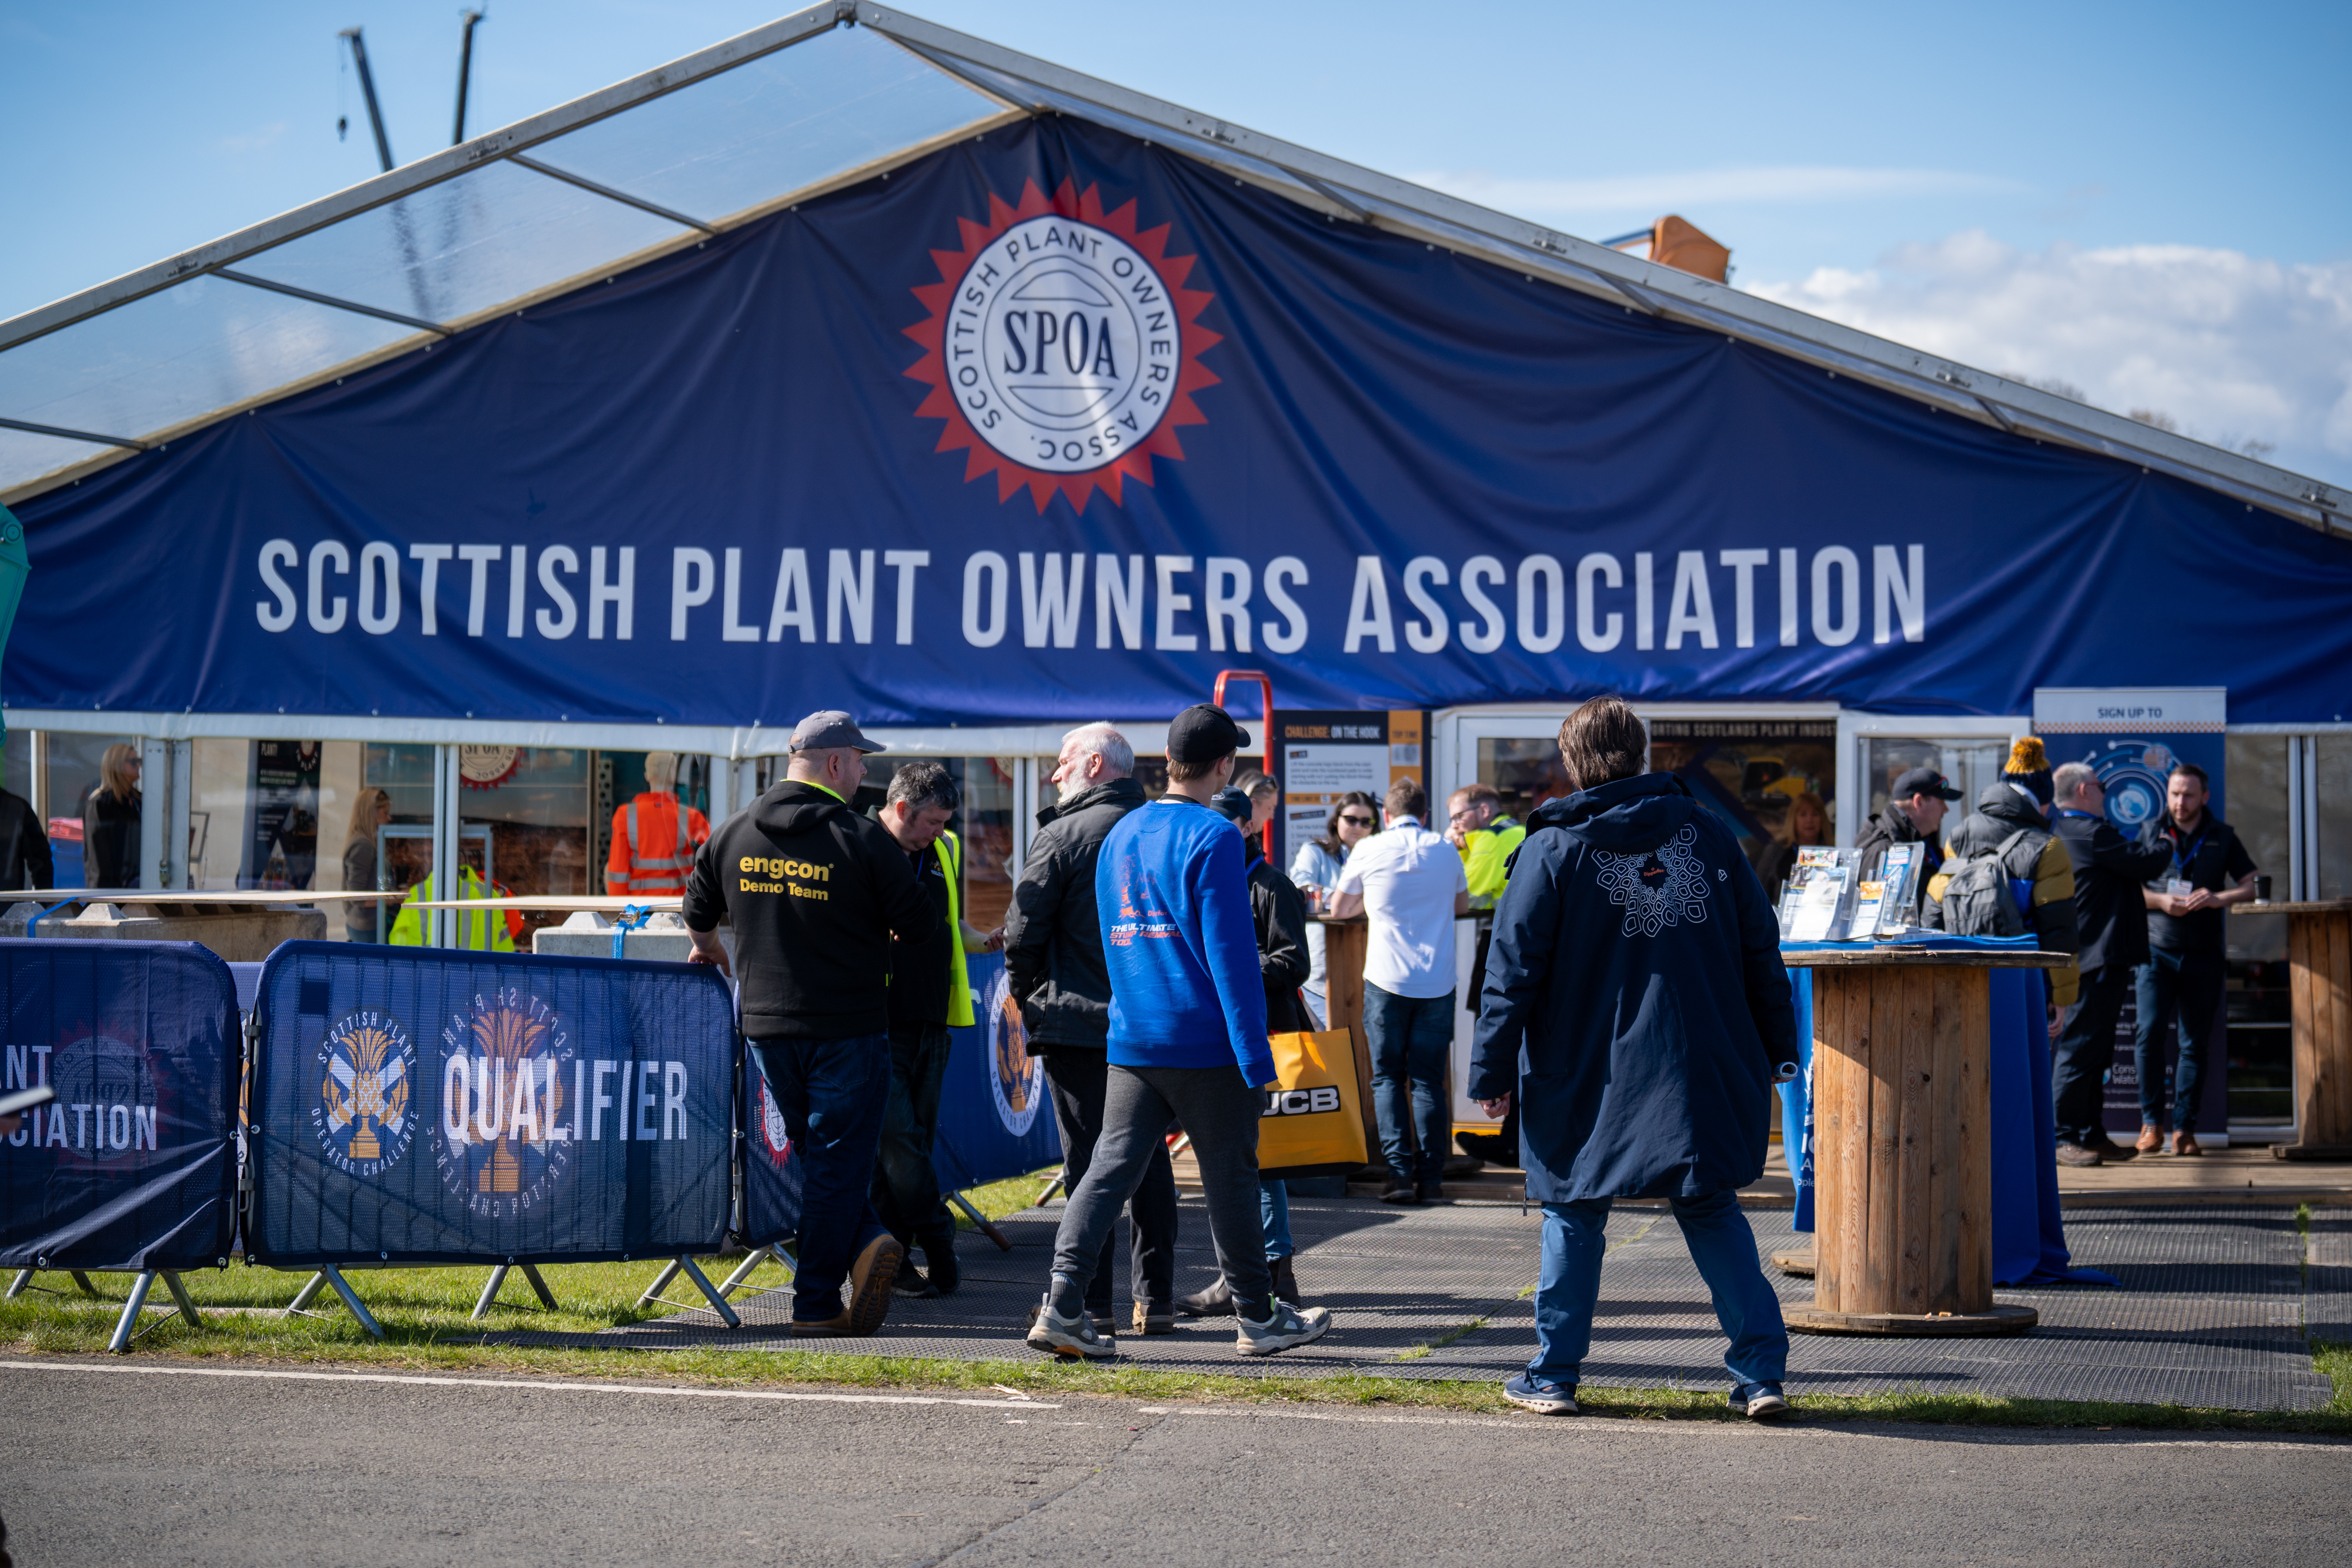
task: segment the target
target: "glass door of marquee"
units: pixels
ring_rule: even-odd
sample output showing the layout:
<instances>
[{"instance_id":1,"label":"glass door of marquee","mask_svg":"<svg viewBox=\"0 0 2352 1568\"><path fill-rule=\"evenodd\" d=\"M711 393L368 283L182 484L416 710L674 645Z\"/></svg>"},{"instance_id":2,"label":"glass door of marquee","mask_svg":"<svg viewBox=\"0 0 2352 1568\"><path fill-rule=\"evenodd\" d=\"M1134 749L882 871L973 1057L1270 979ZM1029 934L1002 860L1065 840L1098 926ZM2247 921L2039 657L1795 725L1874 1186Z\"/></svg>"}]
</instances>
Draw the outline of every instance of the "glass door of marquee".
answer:
<instances>
[{"instance_id":1,"label":"glass door of marquee","mask_svg":"<svg viewBox=\"0 0 2352 1568\"><path fill-rule=\"evenodd\" d=\"M1759 875L1770 872L1796 833L1811 837L1817 819L1824 843L1834 825L1839 788L1838 719L1833 710L1771 711L1641 709L1651 737L1650 768L1680 775L1699 802L1730 826ZM1433 817L1443 816L1442 793L1474 782L1490 785L1502 796L1502 810L1523 822L1544 801L1570 794L1556 740L1569 706L1502 713L1460 715L1439 722L1454 731L1453 744L1441 758L1451 766L1433 779ZM1485 1127L1491 1120L1464 1095L1476 1000L1468 995L1475 958L1475 922L1457 922L1456 960L1461 1007L1457 1013L1453 1059L1454 1112L1457 1128Z\"/></svg>"}]
</instances>

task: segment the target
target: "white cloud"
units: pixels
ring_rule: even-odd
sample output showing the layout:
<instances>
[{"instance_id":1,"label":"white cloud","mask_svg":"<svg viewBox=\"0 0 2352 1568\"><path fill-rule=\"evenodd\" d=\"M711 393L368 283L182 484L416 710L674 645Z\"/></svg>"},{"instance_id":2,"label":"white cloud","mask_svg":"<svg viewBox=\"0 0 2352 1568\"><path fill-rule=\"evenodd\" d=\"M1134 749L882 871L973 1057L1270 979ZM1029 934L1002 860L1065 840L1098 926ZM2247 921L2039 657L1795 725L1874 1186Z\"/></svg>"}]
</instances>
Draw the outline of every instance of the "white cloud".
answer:
<instances>
[{"instance_id":1,"label":"white cloud","mask_svg":"<svg viewBox=\"0 0 2352 1568\"><path fill-rule=\"evenodd\" d=\"M1937 243L1902 247L1871 271L1821 268L1800 283L1751 283L1748 291L1979 368L2074 382L2095 403L2113 410L2153 409L2173 416L2187 434L2227 443L2255 439L2278 445L2272 461L2329 479L2352 475L2352 262L2286 264L2234 251L2171 245L2022 251L1971 230Z\"/></svg>"},{"instance_id":2,"label":"white cloud","mask_svg":"<svg viewBox=\"0 0 2352 1568\"><path fill-rule=\"evenodd\" d=\"M1675 172L1583 180L1506 179L1477 171L1438 172L1410 176L1417 183L1497 210L1521 215L1568 216L1630 212L1645 214L1706 204L1823 203L1960 193L2004 192L2022 189L2012 182L1979 175L1933 170L1856 168L1827 166L1780 166Z\"/></svg>"}]
</instances>

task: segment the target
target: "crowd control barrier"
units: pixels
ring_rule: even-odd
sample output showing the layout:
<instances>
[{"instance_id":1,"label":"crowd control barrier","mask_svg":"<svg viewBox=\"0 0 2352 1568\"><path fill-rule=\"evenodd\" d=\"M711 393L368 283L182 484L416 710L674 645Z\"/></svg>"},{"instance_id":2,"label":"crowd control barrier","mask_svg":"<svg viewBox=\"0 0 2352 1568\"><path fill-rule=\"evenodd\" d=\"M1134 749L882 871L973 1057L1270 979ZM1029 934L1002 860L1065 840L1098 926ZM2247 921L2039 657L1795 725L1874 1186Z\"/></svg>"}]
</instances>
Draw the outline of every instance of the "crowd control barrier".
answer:
<instances>
[{"instance_id":1,"label":"crowd control barrier","mask_svg":"<svg viewBox=\"0 0 2352 1568\"><path fill-rule=\"evenodd\" d=\"M730 994L715 969L673 964L298 942L282 945L263 967L254 1019L251 1132L254 1184L247 1249L257 1263L318 1270L303 1299L330 1283L370 1333L381 1333L340 1271L352 1264L491 1264L493 1293L509 1266L666 1258L676 1259L730 1328L738 1319L690 1259L722 1247L729 1221L737 1048Z\"/></svg>"},{"instance_id":2,"label":"crowd control barrier","mask_svg":"<svg viewBox=\"0 0 2352 1568\"><path fill-rule=\"evenodd\" d=\"M19 1270L6 1294L18 1297L43 1270L68 1270L86 1290L90 1270L137 1274L110 1348L122 1350L159 1276L189 1322L200 1321L177 1270L227 1265L236 1221L236 1092L240 1054L236 997L228 967L210 951L193 943L86 942L0 939L0 1005L5 1008L5 1088L10 1090L50 1084L57 1099L26 1113L20 1128L0 1143L0 1264Z\"/></svg>"}]
</instances>

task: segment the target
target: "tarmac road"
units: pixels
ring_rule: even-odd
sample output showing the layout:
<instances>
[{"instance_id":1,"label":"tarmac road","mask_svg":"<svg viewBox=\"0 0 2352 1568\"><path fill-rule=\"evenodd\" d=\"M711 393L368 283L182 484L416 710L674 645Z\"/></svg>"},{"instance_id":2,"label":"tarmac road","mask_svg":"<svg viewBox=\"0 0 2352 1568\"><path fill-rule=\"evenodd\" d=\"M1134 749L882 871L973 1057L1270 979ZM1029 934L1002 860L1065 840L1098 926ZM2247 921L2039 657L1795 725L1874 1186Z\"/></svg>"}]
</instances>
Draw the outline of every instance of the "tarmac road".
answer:
<instances>
[{"instance_id":1,"label":"tarmac road","mask_svg":"<svg viewBox=\"0 0 2352 1568\"><path fill-rule=\"evenodd\" d=\"M1769 1428L1590 1417L1547 1420L1253 1406L1175 1407L1066 1396L1044 1400L761 1390L739 1396L646 1384L335 1373L45 1357L0 1361L0 1507L17 1563L34 1565L155 1562L236 1564L790 1563L1013 1564L1633 1563L1655 1568L1719 1565L2061 1563L2340 1564L2352 1513L2352 1446L2335 1441L1994 1431L1841 1423Z\"/></svg>"}]
</instances>

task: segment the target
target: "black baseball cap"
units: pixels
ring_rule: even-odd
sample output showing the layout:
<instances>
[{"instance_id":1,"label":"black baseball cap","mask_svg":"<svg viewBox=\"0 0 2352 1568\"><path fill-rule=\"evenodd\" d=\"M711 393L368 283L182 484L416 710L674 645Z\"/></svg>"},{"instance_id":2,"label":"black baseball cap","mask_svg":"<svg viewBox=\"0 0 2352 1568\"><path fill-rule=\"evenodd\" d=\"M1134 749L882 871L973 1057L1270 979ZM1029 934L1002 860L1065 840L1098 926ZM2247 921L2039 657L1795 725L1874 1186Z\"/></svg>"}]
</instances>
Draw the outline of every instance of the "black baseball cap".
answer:
<instances>
[{"instance_id":1,"label":"black baseball cap","mask_svg":"<svg viewBox=\"0 0 2352 1568\"><path fill-rule=\"evenodd\" d=\"M851 715L841 710L822 710L805 716L793 730L789 742L790 750L794 753L847 747L865 753L879 753L887 748L864 737Z\"/></svg>"},{"instance_id":2,"label":"black baseball cap","mask_svg":"<svg viewBox=\"0 0 2352 1568\"><path fill-rule=\"evenodd\" d=\"M1234 754L1252 743L1247 732L1240 728L1223 708L1206 703L1183 709L1169 726L1167 753L1168 760L1191 766L1210 763L1221 757Z\"/></svg>"},{"instance_id":3,"label":"black baseball cap","mask_svg":"<svg viewBox=\"0 0 2352 1568\"><path fill-rule=\"evenodd\" d=\"M1892 797L1896 800L1906 800L1917 795L1936 797L1949 801L1959 800L1963 792L1952 787L1945 777L1934 768L1921 767L1907 770L1896 779L1892 789Z\"/></svg>"},{"instance_id":4,"label":"black baseball cap","mask_svg":"<svg viewBox=\"0 0 2352 1568\"><path fill-rule=\"evenodd\" d=\"M1245 829L1254 815L1254 806L1248 792L1230 785L1216 791L1209 802L1212 808Z\"/></svg>"}]
</instances>

